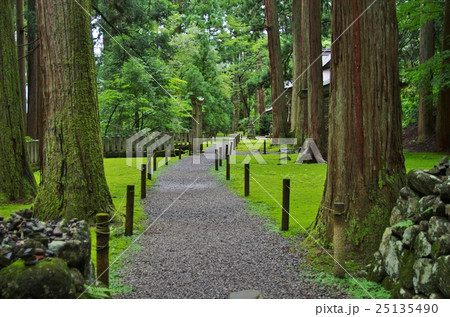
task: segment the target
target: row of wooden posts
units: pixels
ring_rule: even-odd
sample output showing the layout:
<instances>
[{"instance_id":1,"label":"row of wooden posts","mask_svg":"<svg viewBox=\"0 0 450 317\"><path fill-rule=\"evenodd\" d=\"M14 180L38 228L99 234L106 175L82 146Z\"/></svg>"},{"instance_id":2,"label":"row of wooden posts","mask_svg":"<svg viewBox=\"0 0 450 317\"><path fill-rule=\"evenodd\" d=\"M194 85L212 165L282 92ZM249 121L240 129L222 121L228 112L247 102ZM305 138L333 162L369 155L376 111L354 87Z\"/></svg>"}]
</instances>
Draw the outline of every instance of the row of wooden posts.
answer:
<instances>
[{"instance_id":1,"label":"row of wooden posts","mask_svg":"<svg viewBox=\"0 0 450 317\"><path fill-rule=\"evenodd\" d=\"M97 252L97 268L98 280L107 286L109 286L109 241L110 237L109 232L109 214L105 213L99 213L96 218ZM134 207L135 185L127 185L126 200L125 236L129 236L133 235ZM157 158L155 150L153 157L148 157L148 163L141 165L141 174L140 199L146 199L146 179L152 180L152 172L150 161L153 161L153 171L157 171ZM181 147L178 150L178 158L181 159L182 155ZM166 153L165 160L165 164L168 165L168 157ZM150 167L147 174L147 166L150 166Z\"/></svg>"},{"instance_id":2,"label":"row of wooden posts","mask_svg":"<svg viewBox=\"0 0 450 317\"><path fill-rule=\"evenodd\" d=\"M334 221L334 234L333 238L334 250L334 260L333 274L337 277L343 278L346 272L343 266L345 259L345 243L346 239L345 222L345 205L341 202L337 202L333 204L335 208L331 210ZM282 199L281 222L281 231L289 231L290 205L290 179L283 179L282 188ZM250 195L250 164L244 164L244 196L247 197ZM220 148L215 150L215 169L217 172L222 165L222 148ZM230 160L228 150L228 145L226 145L225 153L226 155L226 180L230 180ZM266 140L264 140L264 148L263 153L266 154Z\"/></svg>"},{"instance_id":3,"label":"row of wooden posts","mask_svg":"<svg viewBox=\"0 0 450 317\"><path fill-rule=\"evenodd\" d=\"M109 240L110 236L109 229L109 214L102 213L97 215L96 220L97 225L96 229L97 241L97 268L98 280L109 287ZM343 203L338 202L334 204L333 216L334 218L334 258L335 262L333 270L335 276L340 277L345 277L345 270L343 267L345 251L345 221L344 212L345 208ZM215 169L217 172L222 165L223 154L225 154L226 161L226 180L230 180L230 156L233 150L240 141L240 135L236 135L231 143L225 145L225 153L223 153L222 146L215 150ZM290 205L290 179L283 179L282 192L282 206L281 231L289 231ZM130 237L133 233L134 205L135 185L127 185L127 192L125 230L125 235ZM147 166L151 166L149 156L147 164L142 164L141 169L141 199L146 199L146 182L147 178L151 180L151 168L149 168L149 173L147 173ZM244 169L244 197L250 196L250 164L245 164ZM156 150L153 156L153 171L157 170ZM178 156L181 160L181 147L178 150ZM168 165L167 153L165 159L165 164ZM264 154L266 151L266 143L264 140Z\"/></svg>"}]
</instances>

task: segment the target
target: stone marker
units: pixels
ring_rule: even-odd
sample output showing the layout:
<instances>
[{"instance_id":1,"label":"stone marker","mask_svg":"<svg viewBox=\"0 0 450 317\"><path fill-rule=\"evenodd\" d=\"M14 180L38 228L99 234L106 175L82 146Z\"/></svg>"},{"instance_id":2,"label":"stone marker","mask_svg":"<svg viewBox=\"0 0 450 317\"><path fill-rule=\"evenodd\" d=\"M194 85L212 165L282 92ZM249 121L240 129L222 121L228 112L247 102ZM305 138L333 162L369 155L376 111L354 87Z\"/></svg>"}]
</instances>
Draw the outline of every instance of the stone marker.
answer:
<instances>
[{"instance_id":1,"label":"stone marker","mask_svg":"<svg viewBox=\"0 0 450 317\"><path fill-rule=\"evenodd\" d=\"M252 289L248 290L246 290L235 292L230 293L229 298L230 299L263 299L263 295L260 291Z\"/></svg>"}]
</instances>

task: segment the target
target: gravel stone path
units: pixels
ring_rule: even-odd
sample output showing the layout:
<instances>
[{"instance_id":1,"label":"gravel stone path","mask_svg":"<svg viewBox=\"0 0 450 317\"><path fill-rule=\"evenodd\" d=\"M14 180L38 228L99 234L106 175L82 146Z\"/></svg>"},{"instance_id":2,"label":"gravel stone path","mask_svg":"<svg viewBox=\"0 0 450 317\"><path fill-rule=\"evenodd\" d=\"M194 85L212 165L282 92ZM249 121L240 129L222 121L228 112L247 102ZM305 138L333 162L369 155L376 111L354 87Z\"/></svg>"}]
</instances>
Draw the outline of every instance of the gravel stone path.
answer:
<instances>
[{"instance_id":1,"label":"gravel stone path","mask_svg":"<svg viewBox=\"0 0 450 317\"><path fill-rule=\"evenodd\" d=\"M245 209L246 204L244 199L237 196L208 171L214 162L203 157L200 164L194 165L192 156L174 164L158 177L157 183L148 191L145 210L149 215L149 224L159 218L146 233L141 236L139 243L143 248L131 256L125 255L125 266L120 272L127 285L132 285L132 293L115 295L119 298L227 298L230 293L255 288L263 293L264 298L343 298L348 296L334 289L315 283L305 281L304 274L300 274L298 267L302 259L300 254L291 251L293 246L288 240L278 233L270 232L265 224L265 220L257 216L249 214ZM214 151L211 146L207 151Z\"/></svg>"}]
</instances>

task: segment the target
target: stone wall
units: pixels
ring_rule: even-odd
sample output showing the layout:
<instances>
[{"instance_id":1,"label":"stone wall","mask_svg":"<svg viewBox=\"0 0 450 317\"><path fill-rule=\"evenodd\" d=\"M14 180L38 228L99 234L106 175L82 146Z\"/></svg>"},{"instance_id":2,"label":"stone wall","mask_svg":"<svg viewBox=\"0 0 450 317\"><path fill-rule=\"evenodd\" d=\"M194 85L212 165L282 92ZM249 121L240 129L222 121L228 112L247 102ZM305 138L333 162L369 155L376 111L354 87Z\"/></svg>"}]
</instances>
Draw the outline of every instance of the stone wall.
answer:
<instances>
[{"instance_id":1,"label":"stone wall","mask_svg":"<svg viewBox=\"0 0 450 317\"><path fill-rule=\"evenodd\" d=\"M450 174L449 161L446 156L439 164L429 171L417 170L410 171L407 176L408 185L401 189L396 205L391 212L390 227L385 229L379 249L374 255L374 261L369 271L369 279L377 282L381 282L384 287L391 290L391 298L450 298Z\"/></svg>"},{"instance_id":2,"label":"stone wall","mask_svg":"<svg viewBox=\"0 0 450 317\"><path fill-rule=\"evenodd\" d=\"M7 221L0 217L0 298L75 298L77 293L84 291L84 284L89 284L94 281L94 269L90 260L91 244L91 238L89 228L85 221L79 221L75 219L70 220L42 222L32 217L32 210L23 210L12 214Z\"/></svg>"}]
</instances>

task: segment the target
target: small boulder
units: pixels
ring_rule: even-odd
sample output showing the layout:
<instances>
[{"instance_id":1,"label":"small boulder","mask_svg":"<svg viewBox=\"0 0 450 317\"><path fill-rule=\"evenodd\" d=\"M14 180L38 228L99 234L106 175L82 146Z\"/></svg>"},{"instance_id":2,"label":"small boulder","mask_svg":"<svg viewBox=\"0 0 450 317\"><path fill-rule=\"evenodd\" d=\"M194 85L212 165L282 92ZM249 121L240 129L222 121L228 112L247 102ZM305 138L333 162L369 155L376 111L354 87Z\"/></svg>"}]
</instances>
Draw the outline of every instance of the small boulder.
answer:
<instances>
[{"instance_id":1,"label":"small boulder","mask_svg":"<svg viewBox=\"0 0 450 317\"><path fill-rule=\"evenodd\" d=\"M404 250L400 258L400 280L401 286L407 289L412 289L413 287L413 280L414 272L413 267L416 259L414 253L408 250Z\"/></svg>"},{"instance_id":2,"label":"small boulder","mask_svg":"<svg viewBox=\"0 0 450 317\"><path fill-rule=\"evenodd\" d=\"M429 220L433 214L433 206L435 202L436 198L435 196L431 195L427 196L425 196L420 199L419 202L420 207L417 220Z\"/></svg>"},{"instance_id":3,"label":"small boulder","mask_svg":"<svg viewBox=\"0 0 450 317\"><path fill-rule=\"evenodd\" d=\"M398 207L394 207L392 210L390 220L390 226L392 226L396 224L405 220L405 219L402 214L399 208Z\"/></svg>"},{"instance_id":4,"label":"small boulder","mask_svg":"<svg viewBox=\"0 0 450 317\"><path fill-rule=\"evenodd\" d=\"M428 236L431 242L433 243L442 236L450 233L450 223L446 218L433 216L429 221Z\"/></svg>"},{"instance_id":5,"label":"small boulder","mask_svg":"<svg viewBox=\"0 0 450 317\"><path fill-rule=\"evenodd\" d=\"M392 234L391 228L386 228L383 234L382 241L380 245L379 250L384 262L386 272L392 279L397 280L399 276L399 262L396 244L397 240Z\"/></svg>"},{"instance_id":6,"label":"small boulder","mask_svg":"<svg viewBox=\"0 0 450 317\"><path fill-rule=\"evenodd\" d=\"M440 197L442 201L446 204L450 204L450 178L446 178L448 179L444 182L442 184L440 187Z\"/></svg>"},{"instance_id":7,"label":"small boulder","mask_svg":"<svg viewBox=\"0 0 450 317\"><path fill-rule=\"evenodd\" d=\"M432 246L431 245L428 241L424 233L420 232L417 236L415 240L414 247L414 253L415 253L417 257L426 257L430 255Z\"/></svg>"},{"instance_id":8,"label":"small boulder","mask_svg":"<svg viewBox=\"0 0 450 317\"><path fill-rule=\"evenodd\" d=\"M437 239L432 245L431 252L431 256L434 260L442 255L446 255L450 254L450 234L446 234Z\"/></svg>"},{"instance_id":9,"label":"small boulder","mask_svg":"<svg viewBox=\"0 0 450 317\"><path fill-rule=\"evenodd\" d=\"M402 240L402 243L407 246L409 246L414 242L417 235L420 231L419 227L418 225L414 225L405 229Z\"/></svg>"},{"instance_id":10,"label":"small boulder","mask_svg":"<svg viewBox=\"0 0 450 317\"><path fill-rule=\"evenodd\" d=\"M424 195L433 195L433 190L436 184L440 184L443 182L439 178L430 174L426 173L422 170L415 169L410 171L407 175L407 181L409 186L413 189Z\"/></svg>"},{"instance_id":11,"label":"small boulder","mask_svg":"<svg viewBox=\"0 0 450 317\"><path fill-rule=\"evenodd\" d=\"M63 260L55 258L39 261L35 266L26 266L22 260L17 261L6 268L0 271L0 298L13 299L42 299L75 298L75 289L68 266Z\"/></svg>"},{"instance_id":12,"label":"small boulder","mask_svg":"<svg viewBox=\"0 0 450 317\"><path fill-rule=\"evenodd\" d=\"M396 283L393 287L391 291L390 296L393 299L411 299L413 295L410 291L404 288L399 284L401 283Z\"/></svg>"},{"instance_id":13,"label":"small boulder","mask_svg":"<svg viewBox=\"0 0 450 317\"><path fill-rule=\"evenodd\" d=\"M437 291L435 280L435 274L433 264L431 259L425 258L417 259L413 266L414 273L413 280L413 284L415 293L420 293L424 294L428 296Z\"/></svg>"},{"instance_id":14,"label":"small boulder","mask_svg":"<svg viewBox=\"0 0 450 317\"><path fill-rule=\"evenodd\" d=\"M368 279L370 280L378 283L382 281L386 276L386 274L381 254L378 250L374 255L374 260L371 265L368 272Z\"/></svg>"},{"instance_id":15,"label":"small boulder","mask_svg":"<svg viewBox=\"0 0 450 317\"><path fill-rule=\"evenodd\" d=\"M436 277L437 285L442 294L447 298L450 298L450 255L445 255L447 256L442 256L438 258L435 264L435 273Z\"/></svg>"}]
</instances>

